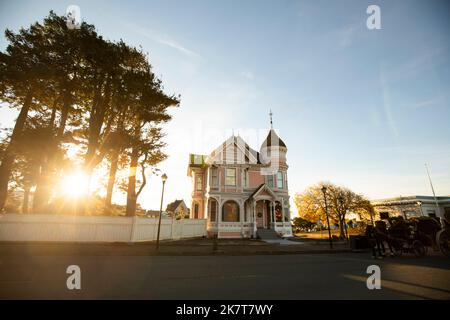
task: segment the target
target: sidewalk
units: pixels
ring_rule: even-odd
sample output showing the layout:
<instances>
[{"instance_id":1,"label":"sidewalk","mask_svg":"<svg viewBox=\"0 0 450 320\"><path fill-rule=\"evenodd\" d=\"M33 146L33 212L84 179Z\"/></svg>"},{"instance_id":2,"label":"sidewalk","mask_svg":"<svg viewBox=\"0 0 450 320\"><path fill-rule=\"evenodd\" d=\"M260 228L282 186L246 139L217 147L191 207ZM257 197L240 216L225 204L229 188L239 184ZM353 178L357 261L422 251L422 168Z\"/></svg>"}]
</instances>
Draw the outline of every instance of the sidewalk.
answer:
<instances>
[{"instance_id":1,"label":"sidewalk","mask_svg":"<svg viewBox=\"0 0 450 320\"><path fill-rule=\"evenodd\" d=\"M334 249L330 249L328 243L322 243L302 241L274 240L274 242L269 243L259 240L254 240L240 239L236 240L218 239L215 251L214 239L191 239L176 241L161 241L158 253L155 248L155 242L133 243L134 244L120 243L55 243L17 242L13 243L9 242L0 242L0 256L16 256L65 255L102 256L147 256L158 255L173 256L182 255L186 256L209 255L269 255L292 254L308 254L331 253L350 252L348 244L334 244Z\"/></svg>"}]
</instances>

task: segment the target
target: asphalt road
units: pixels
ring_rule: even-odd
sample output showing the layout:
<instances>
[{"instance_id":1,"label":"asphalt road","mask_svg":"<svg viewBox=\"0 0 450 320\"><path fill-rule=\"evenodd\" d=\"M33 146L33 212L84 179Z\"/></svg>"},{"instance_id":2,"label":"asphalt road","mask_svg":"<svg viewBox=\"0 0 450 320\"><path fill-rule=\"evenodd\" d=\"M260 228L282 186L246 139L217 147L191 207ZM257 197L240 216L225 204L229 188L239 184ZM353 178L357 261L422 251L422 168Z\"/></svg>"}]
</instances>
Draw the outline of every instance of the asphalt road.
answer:
<instances>
[{"instance_id":1,"label":"asphalt road","mask_svg":"<svg viewBox=\"0 0 450 320\"><path fill-rule=\"evenodd\" d=\"M441 256L430 256L420 259L410 257L388 258L384 260L373 260L365 253L343 253L339 254L262 255L254 256L88 256L15 255L0 257L0 299L220 299L432 299L450 299L450 260ZM381 290L368 290L366 284L368 265L378 264L381 269ZM68 290L66 284L69 275L65 272L69 265L78 265L81 270L81 290Z\"/></svg>"}]
</instances>

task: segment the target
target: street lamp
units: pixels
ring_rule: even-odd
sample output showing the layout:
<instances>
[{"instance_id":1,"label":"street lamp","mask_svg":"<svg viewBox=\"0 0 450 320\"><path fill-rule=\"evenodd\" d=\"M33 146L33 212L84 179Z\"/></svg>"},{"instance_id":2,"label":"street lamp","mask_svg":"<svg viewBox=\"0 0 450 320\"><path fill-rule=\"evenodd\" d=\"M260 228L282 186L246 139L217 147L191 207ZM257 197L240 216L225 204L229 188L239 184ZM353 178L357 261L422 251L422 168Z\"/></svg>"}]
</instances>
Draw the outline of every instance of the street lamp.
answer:
<instances>
[{"instance_id":1,"label":"street lamp","mask_svg":"<svg viewBox=\"0 0 450 320\"><path fill-rule=\"evenodd\" d=\"M421 216L424 216L423 210L422 203L423 202L419 201L418 200L417 205L420 209Z\"/></svg>"},{"instance_id":2,"label":"street lamp","mask_svg":"<svg viewBox=\"0 0 450 320\"><path fill-rule=\"evenodd\" d=\"M333 249L333 247L331 233L330 226L328 214L327 200L326 195L327 187L325 186L324 185L321 189L322 193L323 192L325 204L325 210L327 222L328 230L329 237L330 249Z\"/></svg>"},{"instance_id":3,"label":"street lamp","mask_svg":"<svg viewBox=\"0 0 450 320\"><path fill-rule=\"evenodd\" d=\"M165 174L164 173L161 177L162 181L163 184L162 189L161 199L159 216L158 225L157 237L156 244L156 249L158 252L159 248L160 230L161 226L162 210L163 203L163 199L164 193L165 183L167 179L167 175Z\"/></svg>"}]
</instances>

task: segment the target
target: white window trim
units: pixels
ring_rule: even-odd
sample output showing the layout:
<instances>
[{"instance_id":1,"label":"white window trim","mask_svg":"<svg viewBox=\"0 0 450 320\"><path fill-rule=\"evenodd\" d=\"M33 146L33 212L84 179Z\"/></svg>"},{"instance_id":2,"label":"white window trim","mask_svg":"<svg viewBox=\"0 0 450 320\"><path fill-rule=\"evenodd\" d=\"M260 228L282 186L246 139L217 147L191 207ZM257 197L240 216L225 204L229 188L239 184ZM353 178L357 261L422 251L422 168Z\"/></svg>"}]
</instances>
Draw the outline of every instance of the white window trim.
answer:
<instances>
[{"instance_id":1,"label":"white window trim","mask_svg":"<svg viewBox=\"0 0 450 320\"><path fill-rule=\"evenodd\" d=\"M225 186L230 187L236 187L237 185L237 172L236 168L225 168ZM234 175L234 184L228 184L228 173L227 175L229 169L230 170L234 170L235 174Z\"/></svg>"},{"instance_id":2,"label":"white window trim","mask_svg":"<svg viewBox=\"0 0 450 320\"><path fill-rule=\"evenodd\" d=\"M242 172L242 184L243 188L248 188L249 184L249 173L247 169L243 169Z\"/></svg>"},{"instance_id":3,"label":"white window trim","mask_svg":"<svg viewBox=\"0 0 450 320\"><path fill-rule=\"evenodd\" d=\"M202 191L203 189L203 177L204 176L200 175L196 177L195 186L195 190L198 191ZM199 184L200 184L200 188L199 190L199 186L198 188Z\"/></svg>"},{"instance_id":4,"label":"white window trim","mask_svg":"<svg viewBox=\"0 0 450 320\"><path fill-rule=\"evenodd\" d=\"M275 187L274 186L274 175L267 175L267 185L271 188ZM270 185L269 177L272 177L272 185Z\"/></svg>"},{"instance_id":5,"label":"white window trim","mask_svg":"<svg viewBox=\"0 0 450 320\"><path fill-rule=\"evenodd\" d=\"M279 189L284 189L284 175L282 171L278 171L276 175L276 179L277 183L276 181L277 187ZM281 187L279 184L279 180L280 182L279 176L277 175L281 174Z\"/></svg>"},{"instance_id":6,"label":"white window trim","mask_svg":"<svg viewBox=\"0 0 450 320\"><path fill-rule=\"evenodd\" d=\"M211 168L211 186L213 187L217 187L219 184L219 172L218 168ZM213 172L215 171L216 172L216 176L214 176ZM215 178L217 179L214 179Z\"/></svg>"}]
</instances>

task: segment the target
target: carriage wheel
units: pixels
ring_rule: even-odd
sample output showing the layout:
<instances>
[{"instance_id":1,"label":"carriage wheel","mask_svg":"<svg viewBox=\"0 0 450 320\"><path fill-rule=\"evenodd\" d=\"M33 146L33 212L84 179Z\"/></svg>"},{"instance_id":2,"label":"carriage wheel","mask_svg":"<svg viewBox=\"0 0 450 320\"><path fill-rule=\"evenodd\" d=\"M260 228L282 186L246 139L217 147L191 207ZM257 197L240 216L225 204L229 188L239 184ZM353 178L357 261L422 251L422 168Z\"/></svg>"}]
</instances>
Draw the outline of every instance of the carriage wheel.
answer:
<instances>
[{"instance_id":1,"label":"carriage wheel","mask_svg":"<svg viewBox=\"0 0 450 320\"><path fill-rule=\"evenodd\" d=\"M412 248L413 252L416 257L421 257L425 255L426 253L426 249L422 242L418 240L414 240L412 244Z\"/></svg>"},{"instance_id":2,"label":"carriage wheel","mask_svg":"<svg viewBox=\"0 0 450 320\"><path fill-rule=\"evenodd\" d=\"M403 246L401 244L400 244L393 245L393 248L395 256L402 256L403 250Z\"/></svg>"},{"instance_id":3,"label":"carriage wheel","mask_svg":"<svg viewBox=\"0 0 450 320\"><path fill-rule=\"evenodd\" d=\"M450 236L448 231L446 230L440 230L437 234L436 236L439 249L445 256L450 257Z\"/></svg>"}]
</instances>

